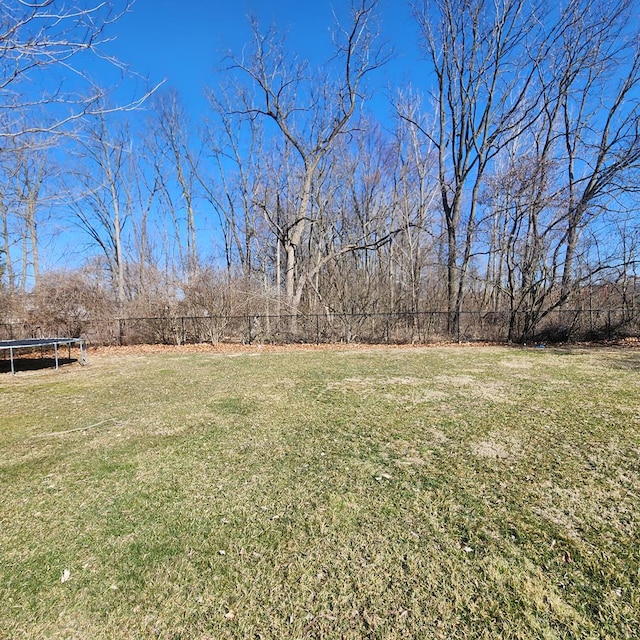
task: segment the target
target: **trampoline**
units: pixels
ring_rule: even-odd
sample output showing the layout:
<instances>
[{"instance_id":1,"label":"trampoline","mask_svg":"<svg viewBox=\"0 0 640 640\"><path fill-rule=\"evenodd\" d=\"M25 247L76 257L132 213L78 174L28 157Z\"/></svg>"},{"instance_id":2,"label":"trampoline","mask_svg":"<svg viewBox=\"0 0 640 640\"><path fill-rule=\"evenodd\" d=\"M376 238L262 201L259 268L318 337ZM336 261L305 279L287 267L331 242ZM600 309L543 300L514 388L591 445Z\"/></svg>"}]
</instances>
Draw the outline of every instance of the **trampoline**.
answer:
<instances>
[{"instance_id":1,"label":"trampoline","mask_svg":"<svg viewBox=\"0 0 640 640\"><path fill-rule=\"evenodd\" d=\"M6 340L0 341L0 350L8 351L11 364L11 373L15 375L15 368L14 359L15 351L21 349L31 349L39 347L53 347L55 359L55 369L59 369L59 347L62 345L68 345L69 349L69 359L71 356L71 346L75 344L79 346L80 352L79 362L86 365L86 350L83 338L48 338L28 339Z\"/></svg>"}]
</instances>

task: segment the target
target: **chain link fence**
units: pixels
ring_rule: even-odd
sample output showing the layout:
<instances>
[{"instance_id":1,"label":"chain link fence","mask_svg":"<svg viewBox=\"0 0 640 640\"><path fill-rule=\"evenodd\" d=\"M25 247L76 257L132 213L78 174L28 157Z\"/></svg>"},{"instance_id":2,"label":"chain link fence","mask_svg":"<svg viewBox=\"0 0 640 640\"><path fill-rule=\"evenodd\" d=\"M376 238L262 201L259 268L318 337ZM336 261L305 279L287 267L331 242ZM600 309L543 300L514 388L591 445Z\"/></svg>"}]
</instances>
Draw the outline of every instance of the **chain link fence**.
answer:
<instances>
[{"instance_id":1,"label":"chain link fence","mask_svg":"<svg viewBox=\"0 0 640 640\"><path fill-rule=\"evenodd\" d=\"M0 324L0 339L38 338L59 336L84 338L93 345L169 344L178 345L188 343L270 343L275 344L298 343L343 343L388 344L427 343L443 341L474 342L554 342L608 340L623 337L640 337L640 316L623 309L581 309L577 310L556 310L537 318L530 312L498 312L464 311L453 318L445 311L370 313L336 313L285 315L259 315L176 316L123 318L108 320L74 320L73 324L31 325L16 323Z\"/></svg>"}]
</instances>

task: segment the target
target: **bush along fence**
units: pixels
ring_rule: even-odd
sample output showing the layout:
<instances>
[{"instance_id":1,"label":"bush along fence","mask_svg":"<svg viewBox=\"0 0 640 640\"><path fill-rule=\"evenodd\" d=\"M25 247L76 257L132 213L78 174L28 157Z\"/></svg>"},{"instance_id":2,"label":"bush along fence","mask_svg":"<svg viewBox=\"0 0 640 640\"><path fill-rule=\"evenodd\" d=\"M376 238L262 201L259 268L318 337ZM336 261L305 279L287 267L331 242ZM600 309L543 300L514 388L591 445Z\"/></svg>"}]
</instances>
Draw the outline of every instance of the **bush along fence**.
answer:
<instances>
[{"instance_id":1,"label":"bush along fence","mask_svg":"<svg viewBox=\"0 0 640 640\"><path fill-rule=\"evenodd\" d=\"M540 318L531 312L498 312L464 311L453 317L446 311L371 313L335 313L287 315L259 315L176 316L121 318L109 320L74 319L68 323L58 322L55 326L14 323L0 324L0 339L30 338L60 336L85 338L90 345L102 345L217 343L221 342L250 344L263 343L281 344L292 343L343 343L394 344L447 342L559 342L607 340L623 337L640 337L640 314L632 315L625 309L552 310Z\"/></svg>"}]
</instances>

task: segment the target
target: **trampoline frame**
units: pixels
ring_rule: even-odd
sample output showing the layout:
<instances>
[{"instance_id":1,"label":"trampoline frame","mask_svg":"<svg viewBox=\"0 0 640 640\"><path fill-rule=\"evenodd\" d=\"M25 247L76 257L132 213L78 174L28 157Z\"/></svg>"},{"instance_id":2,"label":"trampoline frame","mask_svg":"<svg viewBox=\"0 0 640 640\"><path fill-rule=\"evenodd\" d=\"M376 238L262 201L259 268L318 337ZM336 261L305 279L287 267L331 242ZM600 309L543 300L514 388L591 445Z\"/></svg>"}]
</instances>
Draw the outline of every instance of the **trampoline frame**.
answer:
<instances>
[{"instance_id":1,"label":"trampoline frame","mask_svg":"<svg viewBox=\"0 0 640 640\"><path fill-rule=\"evenodd\" d=\"M86 351L84 339L80 338L65 338L57 337L55 338L45 338L6 340L0 341L0 350L9 351L11 366L11 373L15 375L14 356L14 350L41 347L54 347L55 361L55 369L59 370L59 360L58 349L60 345L69 345L69 356L70 358L71 345L75 344L79 345L80 351L80 356L79 360L82 364L86 359Z\"/></svg>"}]
</instances>

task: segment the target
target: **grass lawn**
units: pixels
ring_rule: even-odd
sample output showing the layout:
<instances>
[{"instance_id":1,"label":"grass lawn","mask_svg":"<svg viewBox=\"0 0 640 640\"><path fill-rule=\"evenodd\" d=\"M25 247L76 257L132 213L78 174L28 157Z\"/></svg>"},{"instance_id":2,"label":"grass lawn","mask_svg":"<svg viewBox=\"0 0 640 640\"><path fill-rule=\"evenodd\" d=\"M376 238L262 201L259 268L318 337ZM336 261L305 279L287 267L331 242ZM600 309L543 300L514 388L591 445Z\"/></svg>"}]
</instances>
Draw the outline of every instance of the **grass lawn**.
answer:
<instances>
[{"instance_id":1,"label":"grass lawn","mask_svg":"<svg viewBox=\"0 0 640 640\"><path fill-rule=\"evenodd\" d=\"M448 348L272 351L247 348L238 354L175 350L164 353L90 353L91 365L0 375L0 638L161 638L165 639L284 638L612 638L640 638L640 350L559 348L531 349L452 347Z\"/></svg>"}]
</instances>

